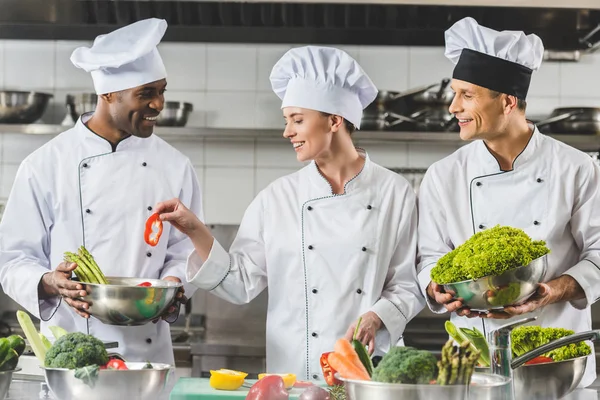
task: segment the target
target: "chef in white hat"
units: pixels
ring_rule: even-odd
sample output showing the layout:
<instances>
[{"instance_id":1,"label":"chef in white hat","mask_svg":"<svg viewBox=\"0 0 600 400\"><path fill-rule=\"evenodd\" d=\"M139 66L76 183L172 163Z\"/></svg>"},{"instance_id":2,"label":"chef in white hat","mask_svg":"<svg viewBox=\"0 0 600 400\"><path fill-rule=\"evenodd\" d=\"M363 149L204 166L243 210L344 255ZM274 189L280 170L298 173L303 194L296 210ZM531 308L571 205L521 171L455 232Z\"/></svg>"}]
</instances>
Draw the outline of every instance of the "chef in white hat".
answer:
<instances>
[{"instance_id":1,"label":"chef in white hat","mask_svg":"<svg viewBox=\"0 0 600 400\"><path fill-rule=\"evenodd\" d=\"M419 281L433 312L452 312L451 320L461 327L476 327L486 334L502 325L530 316L538 316L535 325L567 328L578 332L591 330L590 307L600 296L600 171L588 155L543 134L525 118L526 99L532 73L540 67L544 50L540 38L517 31L497 31L481 26L473 18L465 18L452 26L446 33L446 56L456 64L451 85L456 94L449 109L459 121L461 139L474 141L431 166L422 181L419 196ZM466 308L431 280L430 272L439 259L478 232L499 224L522 229L535 240L544 240L551 251L548 257L548 271L536 294L520 306L506 307L503 311L480 315ZM587 386L595 380L595 358L590 355L582 385Z\"/></svg>"},{"instance_id":2,"label":"chef in white hat","mask_svg":"<svg viewBox=\"0 0 600 400\"><path fill-rule=\"evenodd\" d=\"M299 379L324 380L319 360L322 354L333 350L337 338L351 338L358 318L363 317L357 337L374 353L381 354L401 340L406 323L423 308L424 303L416 281L416 200L414 191L404 178L372 162L364 151L353 146L351 133L360 126L363 109L376 98L377 89L355 60L343 51L333 48L309 46L291 49L274 66L270 78L275 93L281 98L285 128L283 133L300 162L311 162L299 171L276 180L258 194L245 213L236 238L228 252L215 240L207 228L176 199L159 204L157 208L163 219L191 236L197 251L191 255L187 278L195 285L234 303L247 303L268 287L269 298L266 339L268 372L296 374Z\"/></svg>"},{"instance_id":3,"label":"chef in white hat","mask_svg":"<svg viewBox=\"0 0 600 400\"><path fill-rule=\"evenodd\" d=\"M80 47L70 56L73 64L91 73L98 98L96 110L80 117L73 128L60 134L27 157L20 166L0 226L0 284L6 293L41 321L41 332L52 338L48 326L58 325L70 332L78 331L91 334L104 341L118 341L119 347L115 350L128 360L174 363L169 324L162 320L157 323L131 327L104 324L87 313L87 304L77 299L84 293L82 285L69 279L75 266L63 262L63 253L76 251L82 244L89 250L106 276L154 278L180 282L185 280L186 259L194 247L187 236L167 224L156 247L146 243L144 235L146 221L153 212L153 204L164 198L177 197L202 218L201 194L193 166L185 156L152 133L164 104L166 72L157 47L168 26L164 20L147 18L97 38L91 47ZM195 290L186 281L187 295Z\"/></svg>"}]
</instances>

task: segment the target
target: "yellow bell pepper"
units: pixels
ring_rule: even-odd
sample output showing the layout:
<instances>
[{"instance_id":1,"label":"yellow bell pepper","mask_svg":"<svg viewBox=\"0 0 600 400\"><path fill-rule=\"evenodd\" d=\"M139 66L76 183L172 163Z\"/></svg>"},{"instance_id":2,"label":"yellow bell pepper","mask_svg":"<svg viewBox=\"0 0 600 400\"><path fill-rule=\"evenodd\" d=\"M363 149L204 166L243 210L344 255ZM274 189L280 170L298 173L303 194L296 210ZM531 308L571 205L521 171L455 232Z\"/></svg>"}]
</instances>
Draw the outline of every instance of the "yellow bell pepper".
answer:
<instances>
[{"instance_id":1,"label":"yellow bell pepper","mask_svg":"<svg viewBox=\"0 0 600 400\"><path fill-rule=\"evenodd\" d=\"M236 390L242 386L246 378L247 374L243 372L225 369L218 370L210 370L211 376L209 382L210 386L215 389L220 390Z\"/></svg>"},{"instance_id":2,"label":"yellow bell pepper","mask_svg":"<svg viewBox=\"0 0 600 400\"><path fill-rule=\"evenodd\" d=\"M276 375L280 376L283 380L285 388L288 389L293 387L296 382L296 375L294 374L275 374L263 373L258 375L259 380L267 376L272 375Z\"/></svg>"}]
</instances>

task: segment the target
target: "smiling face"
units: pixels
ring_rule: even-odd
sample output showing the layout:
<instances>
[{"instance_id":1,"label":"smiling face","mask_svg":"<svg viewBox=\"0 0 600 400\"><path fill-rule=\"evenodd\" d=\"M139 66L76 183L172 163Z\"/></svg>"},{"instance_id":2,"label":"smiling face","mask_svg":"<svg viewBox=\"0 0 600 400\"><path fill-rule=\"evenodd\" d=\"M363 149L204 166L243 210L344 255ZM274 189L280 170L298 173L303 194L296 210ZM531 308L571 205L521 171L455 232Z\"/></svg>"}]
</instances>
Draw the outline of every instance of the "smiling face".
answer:
<instances>
[{"instance_id":1,"label":"smiling face","mask_svg":"<svg viewBox=\"0 0 600 400\"><path fill-rule=\"evenodd\" d=\"M156 124L158 115L162 110L164 106L164 95L167 83L165 79L164 79L130 89L125 90L114 94L114 99L109 100L109 111L116 128L124 133L142 138L146 138L152 135L154 127Z\"/></svg>"},{"instance_id":2,"label":"smiling face","mask_svg":"<svg viewBox=\"0 0 600 400\"><path fill-rule=\"evenodd\" d=\"M298 161L302 162L317 159L321 155L330 150L332 138L331 118L318 111L295 107L284 107L283 114L286 125L283 136L291 141L297 156Z\"/></svg>"},{"instance_id":3,"label":"smiling face","mask_svg":"<svg viewBox=\"0 0 600 400\"><path fill-rule=\"evenodd\" d=\"M449 110L457 118L460 128L460 136L462 140L489 139L494 137L501 133L505 128L508 122L508 118L510 113L505 102L506 95L495 96L489 89L464 81L453 79L451 85L455 95L451 104Z\"/></svg>"}]
</instances>

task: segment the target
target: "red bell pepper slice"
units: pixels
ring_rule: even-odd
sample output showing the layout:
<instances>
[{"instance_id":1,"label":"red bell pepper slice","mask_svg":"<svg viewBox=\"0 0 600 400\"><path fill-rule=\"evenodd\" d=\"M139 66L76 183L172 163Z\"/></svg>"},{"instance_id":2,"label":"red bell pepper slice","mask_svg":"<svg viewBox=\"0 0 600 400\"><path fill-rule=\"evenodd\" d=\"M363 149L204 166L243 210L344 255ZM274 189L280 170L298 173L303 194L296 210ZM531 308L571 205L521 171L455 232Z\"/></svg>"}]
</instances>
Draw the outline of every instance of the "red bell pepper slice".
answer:
<instances>
[{"instance_id":1,"label":"red bell pepper slice","mask_svg":"<svg viewBox=\"0 0 600 400\"><path fill-rule=\"evenodd\" d=\"M336 370L332 368L328 360L328 356L333 352L328 352L322 354L320 358L320 363L321 367L326 383L330 386L342 385L342 382L336 378L335 379Z\"/></svg>"},{"instance_id":2,"label":"red bell pepper slice","mask_svg":"<svg viewBox=\"0 0 600 400\"><path fill-rule=\"evenodd\" d=\"M136 286L143 287L150 287L153 285L149 282L143 282L139 284Z\"/></svg>"},{"instance_id":3,"label":"red bell pepper slice","mask_svg":"<svg viewBox=\"0 0 600 400\"><path fill-rule=\"evenodd\" d=\"M551 358L546 356L538 356L529 361L524 364L527 365L531 365L545 363L553 362L555 361Z\"/></svg>"},{"instance_id":4,"label":"red bell pepper slice","mask_svg":"<svg viewBox=\"0 0 600 400\"><path fill-rule=\"evenodd\" d=\"M163 230L163 225L158 213L155 213L150 216L146 222L145 232L144 237L146 243L151 246L155 246L157 245Z\"/></svg>"}]
</instances>

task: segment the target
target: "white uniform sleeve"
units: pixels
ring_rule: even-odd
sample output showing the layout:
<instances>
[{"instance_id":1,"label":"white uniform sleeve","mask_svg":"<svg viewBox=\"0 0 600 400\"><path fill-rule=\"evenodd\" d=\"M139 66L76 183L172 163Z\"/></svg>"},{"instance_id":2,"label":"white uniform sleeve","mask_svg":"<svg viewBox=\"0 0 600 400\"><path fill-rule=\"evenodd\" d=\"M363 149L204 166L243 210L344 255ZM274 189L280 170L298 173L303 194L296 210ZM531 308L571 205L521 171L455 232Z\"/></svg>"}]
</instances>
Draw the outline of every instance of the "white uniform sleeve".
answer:
<instances>
[{"instance_id":1,"label":"white uniform sleeve","mask_svg":"<svg viewBox=\"0 0 600 400\"><path fill-rule=\"evenodd\" d=\"M441 207L442 199L436 187L435 178L435 172L434 168L430 168L426 173L422 181L419 189L418 204L419 219L418 224L418 252L417 259L418 265L417 269L418 273L418 278L421 290L431 311L438 314L445 313L446 309L443 306L432 301L427 294L426 289L431 281L430 275L431 271L440 258L452 250L449 244L451 242L448 235L446 217L443 208Z\"/></svg>"},{"instance_id":2,"label":"white uniform sleeve","mask_svg":"<svg viewBox=\"0 0 600 400\"><path fill-rule=\"evenodd\" d=\"M245 212L236 237L231 246L229 253L215 240L208 259L203 262L195 251L189 256L187 276L188 281L200 288L204 289L232 303L239 304L244 304L249 302L261 293L267 286L266 254L263 234L264 230L264 218L263 193L260 193L253 201Z\"/></svg>"},{"instance_id":3,"label":"white uniform sleeve","mask_svg":"<svg viewBox=\"0 0 600 400\"><path fill-rule=\"evenodd\" d=\"M186 281L186 272L187 260L191 252L195 252L193 244L189 237L178 230L172 227L169 234L165 262L160 274L161 279L170 276L178 277L184 284L185 293L187 297L191 297L197 288ZM202 196L200 186L194 169L191 163L188 161L181 190L178 197L182 203L192 211L200 220L204 220L202 204Z\"/></svg>"},{"instance_id":4,"label":"white uniform sleeve","mask_svg":"<svg viewBox=\"0 0 600 400\"><path fill-rule=\"evenodd\" d=\"M574 307L582 309L596 302L600 297L600 174L600 168L590 159L589 163L583 167L575 181L575 193L576 199L570 222L570 226L573 237L578 247L581 251L580 261L564 273L571 276L581 285L585 293L585 298L571 302Z\"/></svg>"},{"instance_id":5,"label":"white uniform sleeve","mask_svg":"<svg viewBox=\"0 0 600 400\"><path fill-rule=\"evenodd\" d=\"M417 214L416 197L410 188L402 201L402 210L395 250L390 263L381 297L374 305L371 310L377 314L390 334L391 343L397 343L402 336L407 323L424 308L424 299L420 292L417 280L415 263L416 259L417 235Z\"/></svg>"},{"instance_id":6,"label":"white uniform sleeve","mask_svg":"<svg viewBox=\"0 0 600 400\"><path fill-rule=\"evenodd\" d=\"M60 304L61 297L56 297L41 301L38 296L38 286L43 275L51 271L51 267L49 259L50 245L49 232L53 223L52 209L44 196L50 191L43 189L36 176L35 171L26 159L19 167L0 225L0 284L5 293L36 317L46 321L50 319Z\"/></svg>"}]
</instances>

